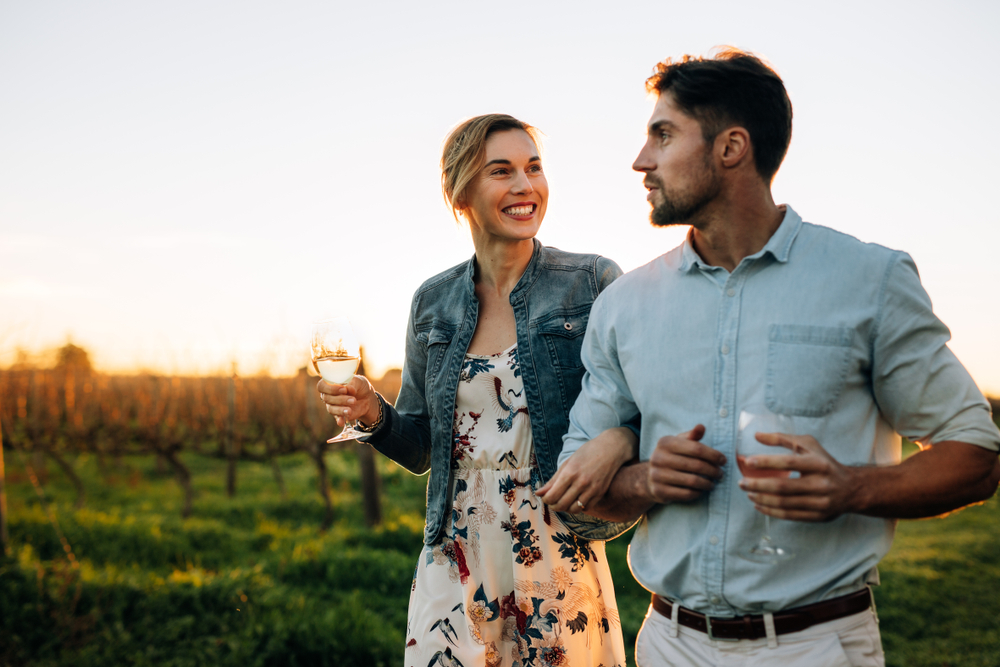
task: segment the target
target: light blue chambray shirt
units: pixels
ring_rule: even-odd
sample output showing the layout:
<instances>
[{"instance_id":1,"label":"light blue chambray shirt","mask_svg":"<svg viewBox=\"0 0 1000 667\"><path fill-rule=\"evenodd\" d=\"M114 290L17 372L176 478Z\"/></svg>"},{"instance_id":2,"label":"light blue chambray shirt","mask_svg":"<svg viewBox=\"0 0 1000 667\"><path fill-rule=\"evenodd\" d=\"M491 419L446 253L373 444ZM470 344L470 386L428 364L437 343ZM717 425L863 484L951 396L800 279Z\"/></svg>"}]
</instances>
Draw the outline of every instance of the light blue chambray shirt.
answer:
<instances>
[{"instance_id":1,"label":"light blue chambray shirt","mask_svg":"<svg viewBox=\"0 0 1000 667\"><path fill-rule=\"evenodd\" d=\"M760 537L764 521L739 486L734 450L740 406L765 402L772 411L792 415L796 433L813 435L838 461L851 465L888 464L900 461L900 435L930 442L958 440L998 451L1000 434L991 420L989 406L962 365L946 346L950 331L935 317L910 256L805 222L788 206L781 226L761 251L744 259L732 273L703 263L689 241L617 280L594 303L582 351L586 371L580 396L572 409L560 464L590 438L641 413L640 459L648 460L660 436L682 433L701 423L708 429L702 441L728 456L723 478L712 491L695 502L658 505L645 515L628 550L631 570L641 585L697 611L718 616L781 610L846 594L878 581L876 565L891 547L895 521L850 514L824 524L772 520L771 537L798 555L780 566L751 563L736 556Z\"/></svg>"}]
</instances>

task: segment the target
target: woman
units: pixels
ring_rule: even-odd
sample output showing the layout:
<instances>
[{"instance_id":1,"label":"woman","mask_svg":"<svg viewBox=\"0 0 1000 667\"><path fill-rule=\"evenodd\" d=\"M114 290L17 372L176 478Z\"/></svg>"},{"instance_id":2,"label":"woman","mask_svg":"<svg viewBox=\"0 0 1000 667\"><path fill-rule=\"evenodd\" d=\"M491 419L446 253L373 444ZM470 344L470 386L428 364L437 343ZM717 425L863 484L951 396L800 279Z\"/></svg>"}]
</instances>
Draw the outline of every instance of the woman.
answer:
<instances>
[{"instance_id":1,"label":"woman","mask_svg":"<svg viewBox=\"0 0 1000 667\"><path fill-rule=\"evenodd\" d=\"M425 282L415 293L409 318L402 386L393 408L359 375L345 386L319 382L322 398L339 423L355 418L372 446L417 475L429 471L424 548L415 571L408 615L406 665L583 666L626 664L613 587L602 542L579 538L534 493L554 473L570 408L581 387L580 348L590 308L598 293L622 272L612 261L598 256L567 253L543 246L534 238L546 211L548 188L532 127L507 115L486 115L463 122L447 138L441 163L443 193L453 212L468 221L475 248L475 257ZM626 428L608 434L606 486L615 470L631 456L635 439Z\"/></svg>"}]
</instances>

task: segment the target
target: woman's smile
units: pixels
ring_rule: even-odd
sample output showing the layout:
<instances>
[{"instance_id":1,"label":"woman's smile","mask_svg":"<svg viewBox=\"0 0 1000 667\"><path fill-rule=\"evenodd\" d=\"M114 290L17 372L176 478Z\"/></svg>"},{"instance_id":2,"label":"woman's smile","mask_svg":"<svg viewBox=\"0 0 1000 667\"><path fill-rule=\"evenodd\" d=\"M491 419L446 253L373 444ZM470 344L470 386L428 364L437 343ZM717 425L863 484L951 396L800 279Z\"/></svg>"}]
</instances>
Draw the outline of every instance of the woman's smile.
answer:
<instances>
[{"instance_id":1,"label":"woman's smile","mask_svg":"<svg viewBox=\"0 0 1000 667\"><path fill-rule=\"evenodd\" d=\"M524 203L517 203L501 210L507 216L520 220L527 220L531 218L537 208L536 204L529 202Z\"/></svg>"}]
</instances>

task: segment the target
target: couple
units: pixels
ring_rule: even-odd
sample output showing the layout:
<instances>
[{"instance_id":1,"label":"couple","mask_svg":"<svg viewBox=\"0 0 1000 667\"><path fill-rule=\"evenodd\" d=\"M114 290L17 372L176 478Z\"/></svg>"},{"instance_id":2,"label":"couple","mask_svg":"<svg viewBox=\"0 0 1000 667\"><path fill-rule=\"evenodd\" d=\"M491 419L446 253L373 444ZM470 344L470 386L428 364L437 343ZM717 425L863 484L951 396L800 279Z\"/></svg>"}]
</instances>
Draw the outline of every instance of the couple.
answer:
<instances>
[{"instance_id":1,"label":"couple","mask_svg":"<svg viewBox=\"0 0 1000 667\"><path fill-rule=\"evenodd\" d=\"M358 376L346 386L319 384L328 411L342 419L359 419L373 446L414 472L430 472L425 547L418 564L409 611L406 665L618 665L626 661L602 541L642 516L630 549L630 570L654 596L635 650L640 665L883 665L884 661L868 586L878 582L877 564L890 548L896 519L938 515L992 496L1000 479L1000 438L984 398L947 346L948 329L935 317L910 257L804 222L790 207L774 205L769 186L791 140L791 105L779 76L751 54L729 49L714 56L661 62L646 86L659 95L634 169L644 173L654 225L690 224L684 244L618 280L619 269L606 259L545 249L533 239L544 213L547 191L531 128L506 116L479 117L461 125L448 139L442 161L444 194L471 227L476 257L426 282L413 298L402 387L395 409ZM742 479L733 463L739 408L753 402L794 418L796 434L760 434L777 454L752 460L754 466L795 472L791 477ZM735 557L759 529L760 512L782 519L779 539L800 554L779 569ZM898 433L929 446L902 463Z\"/></svg>"}]
</instances>

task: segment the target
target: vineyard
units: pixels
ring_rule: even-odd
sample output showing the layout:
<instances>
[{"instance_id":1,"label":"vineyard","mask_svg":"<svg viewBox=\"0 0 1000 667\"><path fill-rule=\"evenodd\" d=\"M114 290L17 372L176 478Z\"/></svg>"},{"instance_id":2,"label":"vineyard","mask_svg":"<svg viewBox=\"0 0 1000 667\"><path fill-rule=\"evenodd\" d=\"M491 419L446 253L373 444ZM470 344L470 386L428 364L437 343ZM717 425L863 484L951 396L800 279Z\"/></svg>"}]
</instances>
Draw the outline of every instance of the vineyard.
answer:
<instances>
[{"instance_id":1,"label":"vineyard","mask_svg":"<svg viewBox=\"0 0 1000 667\"><path fill-rule=\"evenodd\" d=\"M0 555L0 665L400 665L411 577L422 540L425 478L414 476L357 443L335 449L324 442L337 428L315 397L315 379L302 372L293 378L118 376L95 373L84 356L65 347L51 369L19 365L0 372L0 513L6 553ZM880 567L883 585L875 589L889 666L998 667L1000 661L1000 503L995 499L942 520L901 522L893 550ZM650 598L627 572L627 536L608 544L607 555L612 569L627 646L632 646ZM391 399L398 390L399 373L390 373L376 384Z\"/></svg>"},{"instance_id":2,"label":"vineyard","mask_svg":"<svg viewBox=\"0 0 1000 667\"><path fill-rule=\"evenodd\" d=\"M75 508L85 506L87 490L68 459L77 455L93 455L100 469L105 471L108 461L136 455L153 455L159 466L171 469L183 495L182 516L191 516L194 497L191 474L182 454L190 453L226 460L226 492L231 497L236 493L238 461L252 461L269 465L281 494L287 493L278 459L303 452L317 468L318 491L327 509L320 528L328 529L333 518L325 456L345 444L328 445L325 440L339 431L334 419L322 407L315 389L317 378L310 377L303 368L296 377L200 377L116 376L93 373L84 350L68 344L61 349L55 369L17 368L0 371L0 425L4 444L20 454L28 455L43 475L47 461L53 461L72 483L76 492ZM378 480L370 447L357 448L368 493L365 498L367 524L379 523ZM399 389L399 371L390 371L375 387L392 401Z\"/></svg>"}]
</instances>

